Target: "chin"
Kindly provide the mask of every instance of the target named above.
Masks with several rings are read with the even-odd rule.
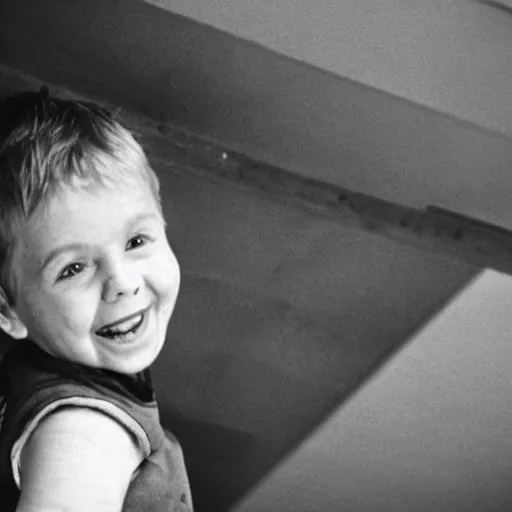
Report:
[[[139,355],[133,355],[130,359],[126,360],[121,363],[118,362],[113,365],[114,366],[113,370],[119,373],[128,374],[135,374],[143,371],[150,367],[154,362],[158,356],[160,352],[163,344],[157,347],[153,347],[153,350]]]

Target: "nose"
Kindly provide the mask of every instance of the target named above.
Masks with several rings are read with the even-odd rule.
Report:
[[[102,300],[107,303],[114,302],[120,298],[125,296],[136,295],[139,291],[142,284],[142,277],[134,262],[122,261],[117,261],[109,264],[107,271],[102,294]]]

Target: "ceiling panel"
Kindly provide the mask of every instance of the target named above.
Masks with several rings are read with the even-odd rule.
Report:
[[[512,134],[512,15],[494,7],[498,2],[463,0],[316,0],[290,0],[283,2],[268,0],[199,0],[192,2],[185,0],[146,0],[151,3],[238,36],[338,75],[376,88],[503,133]]]

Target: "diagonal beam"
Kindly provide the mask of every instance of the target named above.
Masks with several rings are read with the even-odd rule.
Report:
[[[185,131],[124,109],[120,115],[125,124],[135,133],[144,146],[155,168],[160,172],[189,172],[225,185],[239,188],[248,193],[272,199],[329,220],[429,252],[482,267],[488,267],[512,275],[512,232],[486,223],[435,207],[428,207],[423,210],[411,208],[345,189],[336,185],[313,179],[261,162]],[[6,67],[0,66],[0,93],[7,94],[19,89],[37,89],[43,84],[38,80]],[[47,83],[55,95],[71,96],[67,90]],[[100,102],[102,98],[92,98]],[[110,103],[109,107],[118,108]]]

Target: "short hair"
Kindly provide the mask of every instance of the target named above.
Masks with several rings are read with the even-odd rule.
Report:
[[[38,207],[62,185],[80,183],[103,184],[139,173],[148,183],[160,207],[159,180],[149,164],[142,148],[128,129],[124,127],[112,112],[92,102],[51,97],[44,86],[40,91],[22,91],[0,101],[0,283],[10,303],[14,303],[15,276],[12,264],[16,242],[15,235],[16,225],[29,219]]]

